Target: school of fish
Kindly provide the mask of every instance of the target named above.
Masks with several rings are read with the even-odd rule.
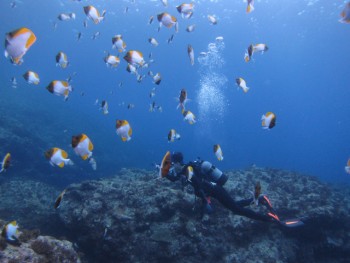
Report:
[[[113,55],[106,51],[103,60],[107,67],[117,70],[123,70],[118,66],[126,62],[125,72],[134,75],[136,82],[142,82],[147,76],[151,78],[153,84],[158,85],[168,80],[163,80],[161,72],[153,73],[150,69],[147,75],[143,74],[144,70],[151,67],[154,62],[153,56],[151,52],[146,60],[142,51],[135,49],[138,43],[127,43],[121,33],[116,32],[115,36],[111,36],[112,48],[118,53]],[[196,9],[195,2],[181,4],[177,6],[171,7],[167,0],[159,0],[165,11],[149,17],[148,25],[152,25],[154,20],[158,20],[157,31],[164,30],[173,30],[171,35],[167,41],[170,45],[176,38],[176,34],[181,34],[180,29],[182,22],[190,19],[195,16]],[[24,63],[24,57],[41,39],[30,29],[26,27],[9,29],[5,37],[4,55],[13,65],[20,66]],[[95,6],[82,4],[80,13],[61,13],[56,16],[60,23],[67,23],[71,20],[75,20],[85,17],[82,25],[87,28],[89,21],[99,27],[108,17],[108,12],[113,10],[98,10]],[[94,146],[91,139],[84,133],[72,134],[71,141],[71,146],[76,155],[83,161],[88,161],[94,171],[98,167],[93,155]],[[72,162],[65,150],[58,147],[54,147],[44,152],[44,156],[51,166],[61,168],[73,165],[79,165],[79,161]],[[63,97],[66,102],[73,91],[71,76],[66,80],[52,80],[45,88],[52,94]],[[186,87],[179,87],[179,95],[176,99],[178,104],[173,110],[180,109],[184,121],[192,125],[198,121],[194,113],[189,110],[186,105],[189,101]],[[132,125],[127,119],[116,119],[115,126],[117,136],[121,138],[121,142],[130,142],[133,134]],[[256,53],[265,54],[269,49],[266,43],[251,44],[245,50],[244,59],[247,63],[253,61]],[[5,225],[2,234],[9,242],[17,239],[18,227],[16,220]],[[276,114],[270,111],[261,116],[261,127],[269,131],[276,126]],[[51,54],[55,59],[57,67],[66,70],[70,65],[69,57],[65,51],[60,50],[57,54]],[[28,84],[37,85],[41,84],[39,74],[31,70],[26,70],[22,76]],[[231,80],[246,94],[251,90],[247,85],[247,81],[241,76],[237,76]],[[347,2],[341,13],[339,22],[350,24],[350,2]],[[6,172],[11,165],[11,154],[7,153],[2,159],[0,173]],[[195,66],[195,49],[190,42],[187,46],[187,54],[190,65]],[[173,127],[166,137],[169,143],[174,143],[182,137]],[[166,176],[163,172],[167,170],[171,162],[168,152],[161,163],[160,176]],[[214,144],[213,151],[218,161],[224,161],[223,151],[220,144]],[[206,15],[207,23],[212,26],[220,25],[219,17],[212,13]],[[154,34],[145,39],[154,48],[158,47],[161,43]],[[255,10],[254,0],[246,0],[246,13],[249,14]],[[103,114],[109,114],[107,100],[102,100],[99,108]],[[58,209],[67,190],[63,190],[54,203],[54,208]],[[162,112],[162,107],[153,101],[150,105],[149,112],[157,111]],[[194,32],[198,25],[192,23],[183,30],[189,33]],[[156,88],[152,88],[148,96],[152,99],[156,93]],[[345,172],[350,174],[350,158],[345,167]],[[97,39],[101,33],[97,30],[91,39]],[[11,81],[14,88],[18,85],[14,76]],[[136,105],[129,103],[126,108],[133,109]],[[80,40],[83,34],[79,31],[76,40]],[[187,171],[189,175],[193,174],[193,170],[190,166]],[[223,41],[224,37],[218,36],[215,41]],[[205,52],[200,52],[198,56],[206,56]],[[128,12],[129,8],[125,7],[124,13]],[[181,18],[175,17],[176,11]],[[127,46],[133,47],[128,51]],[[58,27],[56,22],[53,27]],[[95,104],[99,104],[97,99]]]

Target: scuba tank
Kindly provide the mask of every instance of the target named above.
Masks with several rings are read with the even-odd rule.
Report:
[[[200,168],[201,172],[205,177],[206,180],[213,182],[222,186],[227,182],[228,178],[229,177],[222,172],[222,171],[217,168],[211,163],[207,161],[202,161],[200,164]]]

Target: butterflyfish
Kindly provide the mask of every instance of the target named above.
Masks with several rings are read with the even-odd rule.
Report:
[[[66,192],[66,188],[65,190],[63,190],[57,198],[55,202],[54,207],[56,209],[60,207],[63,197]]]
[[[114,49],[118,49],[119,52],[124,52],[126,48],[126,44],[123,39],[122,36],[123,35],[118,34],[120,35],[115,35],[112,39],[112,44],[113,44],[112,48]]]
[[[263,129],[271,129],[275,126],[276,122],[276,118],[275,114],[271,112],[267,112],[264,116],[263,114],[261,118],[262,122],[262,125]]]
[[[68,160],[68,156],[67,152],[59,148],[54,147],[46,151],[44,154],[46,158],[52,166],[56,166],[55,165],[61,168],[65,167],[63,166],[66,165],[73,165],[73,163],[69,158]]]
[[[3,159],[1,163],[1,168],[0,173],[7,170],[9,168],[11,160],[11,154],[9,153],[7,153]]]
[[[70,91],[71,92],[72,92],[72,88],[67,81],[53,80],[46,88],[49,92],[54,94],[58,96],[64,96],[64,100],[66,101],[68,99]]]
[[[241,89],[242,87],[243,92],[246,93],[249,91],[249,87],[247,87],[246,82],[243,78],[236,78],[236,83]]]
[[[5,225],[2,231],[1,235],[8,241],[18,241],[18,226],[16,221],[11,221],[11,222]]]
[[[157,18],[159,22],[159,26],[158,31],[160,30],[161,26],[166,26],[164,27],[170,28],[174,26],[175,26],[175,31],[178,32],[178,27],[176,25],[178,24],[177,19],[173,16],[165,12],[157,15]]]
[[[192,125],[193,124],[196,122],[195,117],[195,116],[191,111],[182,109],[182,113],[184,117],[184,121],[188,121],[187,122]]]
[[[69,63],[68,60],[67,55],[63,52],[59,52],[56,56],[56,65],[59,66],[64,69],[65,68],[67,67]]]
[[[40,81],[39,76],[36,72],[31,71],[27,71],[27,72],[23,74],[23,78],[25,79],[27,83],[31,84],[38,85]]]
[[[191,65],[194,65],[194,50],[192,46],[190,45],[188,45],[188,50],[187,48],[189,58],[190,60]]]
[[[139,51],[131,50],[129,51],[128,51],[124,57],[125,60],[129,63],[135,66],[143,66],[145,62],[143,56],[143,54]]]
[[[94,6],[90,5],[88,6],[84,6],[83,8],[86,15],[89,18],[96,24],[97,24],[104,20],[106,12],[104,9],[101,16],[99,12]]]
[[[174,142],[176,140],[180,140],[181,137],[180,134],[177,133],[175,129],[171,129],[168,134],[168,142]]]
[[[213,146],[213,149],[214,153],[219,161],[222,161],[224,157],[223,158],[223,153],[219,144],[217,144]]]
[[[124,120],[117,120],[116,123],[116,132],[118,136],[120,136],[123,142],[132,140],[131,139],[132,131],[132,129],[128,121]]]
[[[20,65],[23,63],[23,57],[29,49],[35,42],[36,41],[36,37],[33,32],[29,29],[24,27],[13,31],[6,34],[5,43],[5,51],[4,53],[6,58],[10,58],[10,59],[13,64]]]

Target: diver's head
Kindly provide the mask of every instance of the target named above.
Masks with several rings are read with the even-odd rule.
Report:
[[[181,173],[183,166],[183,154],[180,152],[173,152],[171,156],[172,166],[174,169],[174,170],[176,173],[177,174]]]
[[[173,152],[171,155],[171,160],[173,164],[178,163],[182,165],[183,165],[183,154],[180,152]]]

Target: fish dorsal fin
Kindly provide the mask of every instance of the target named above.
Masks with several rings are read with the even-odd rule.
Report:
[[[89,141],[89,143],[88,147],[89,151],[92,151],[93,149],[93,145],[91,141]]]
[[[61,150],[62,152],[62,157],[66,159],[68,156],[67,152],[63,150]]]
[[[27,49],[31,46],[33,45],[36,40],[36,35],[35,37],[34,33],[30,32],[30,35],[26,43],[26,47]]]
[[[132,129],[131,126],[128,132],[128,135],[131,136],[132,134]]]

